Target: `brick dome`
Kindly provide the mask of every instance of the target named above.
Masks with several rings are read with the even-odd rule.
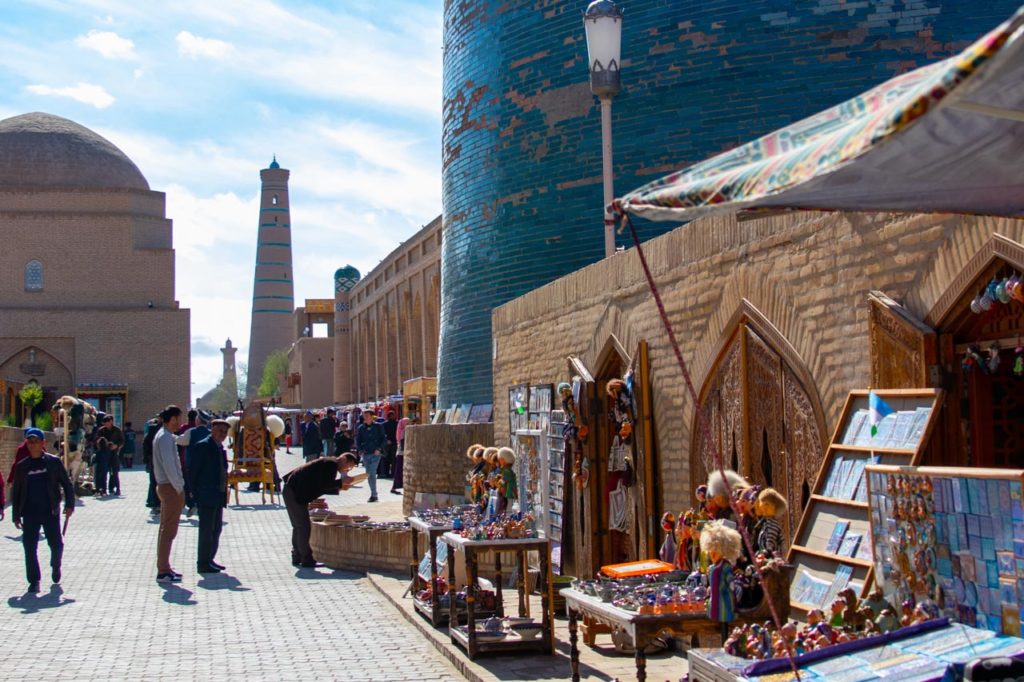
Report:
[[[103,137],[73,121],[47,113],[35,112],[0,120],[0,188],[14,187],[96,189],[121,189],[150,190],[148,183],[136,165],[119,149]]]

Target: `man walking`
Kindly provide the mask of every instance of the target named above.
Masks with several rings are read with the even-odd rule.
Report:
[[[105,415],[102,421],[102,426],[98,431],[96,437],[97,446],[96,451],[97,462],[96,467],[97,490],[102,494],[120,495],[119,473],[120,469],[119,451],[124,442],[123,432],[116,426],[112,415]]]
[[[62,538],[59,514],[62,491],[65,508],[64,513],[67,518],[73,513],[75,502],[74,488],[60,458],[45,452],[44,433],[38,428],[28,428],[25,433],[30,455],[15,466],[12,489],[12,515],[15,526],[23,532],[22,540],[25,554],[26,575],[29,583],[28,592],[39,593],[41,576],[37,553],[40,528],[44,531],[51,554],[51,577],[54,584],[61,582],[61,566],[64,543]]]
[[[223,512],[227,502],[227,456],[222,444],[227,436],[229,424],[226,420],[216,419],[212,421],[210,436],[188,447],[186,466],[190,487],[198,507],[199,520],[197,562],[197,573],[218,573],[225,567],[214,561],[219,545],[219,539],[223,524]]]
[[[176,406],[170,405],[159,414],[162,424],[153,441],[153,470],[157,488],[157,495],[160,501],[160,523],[157,554],[157,582],[180,582],[182,576],[171,568],[170,557],[172,545],[177,533],[182,509],[184,505],[184,491],[185,485],[180,461],[175,441],[175,434],[180,425],[182,410]]]
[[[311,527],[308,504],[324,494],[336,494],[341,490],[348,489],[352,482],[345,474],[355,466],[355,458],[349,453],[337,458],[332,457],[315,459],[296,468],[284,476],[285,487],[282,494],[292,527],[292,565],[313,569],[316,565],[309,542]],[[341,478],[335,478],[340,471]]]
[[[335,417],[336,411],[332,408],[328,408],[325,415],[320,421],[319,426],[322,448],[322,456],[332,456],[336,454],[333,441],[336,430],[338,426],[338,422]]]
[[[304,423],[302,427],[302,444],[303,456],[306,462],[308,462],[319,457],[322,453],[322,445],[319,428],[314,420],[312,411],[306,411],[304,415]]]
[[[372,503],[378,501],[377,490],[377,472],[385,445],[386,438],[383,426],[375,422],[375,413],[367,408],[362,414],[363,422],[358,429],[355,440],[357,452],[359,453],[368,478],[371,495],[368,502]]]
[[[385,446],[385,455],[382,461],[382,477],[394,477],[396,458],[398,446],[397,430],[398,424],[396,413],[392,410],[387,411],[387,418],[383,425],[386,439]]]
[[[153,516],[159,515],[160,511],[160,503],[156,491],[156,482],[153,469],[153,442],[161,427],[160,418],[155,418],[148,421],[145,426],[145,431],[143,443],[143,461],[148,477],[149,483],[146,504]]]

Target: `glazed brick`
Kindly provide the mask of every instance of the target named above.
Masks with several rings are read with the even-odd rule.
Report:
[[[603,257],[600,110],[588,87],[586,46],[581,14],[586,2],[508,0],[502,3],[446,0],[444,7],[443,162],[444,241],[441,259],[442,292],[439,367],[439,404],[491,400],[491,309]],[[937,0],[818,1],[797,3],[781,0],[713,0],[699,4],[665,0],[635,0],[624,3],[623,89],[613,103],[615,185],[620,195],[675,169],[694,163],[844,100],[899,73],[955,53],[1015,12],[1018,0],[995,0],[983,4]],[[638,223],[642,240],[673,229],[670,223]],[[629,235],[617,235],[617,244],[625,246]]]

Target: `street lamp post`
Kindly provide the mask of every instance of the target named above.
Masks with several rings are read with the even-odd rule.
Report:
[[[583,14],[586,36],[591,90],[600,100],[602,129],[602,168],[604,199],[604,225],[605,257],[611,256],[615,253],[614,220],[609,208],[614,198],[612,160],[611,99],[620,91],[620,61],[622,10],[611,0],[593,0]]]

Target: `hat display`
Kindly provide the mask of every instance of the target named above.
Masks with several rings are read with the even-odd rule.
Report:
[[[36,438],[40,440],[44,440],[44,433],[40,428],[31,427],[25,430],[25,438]]]

